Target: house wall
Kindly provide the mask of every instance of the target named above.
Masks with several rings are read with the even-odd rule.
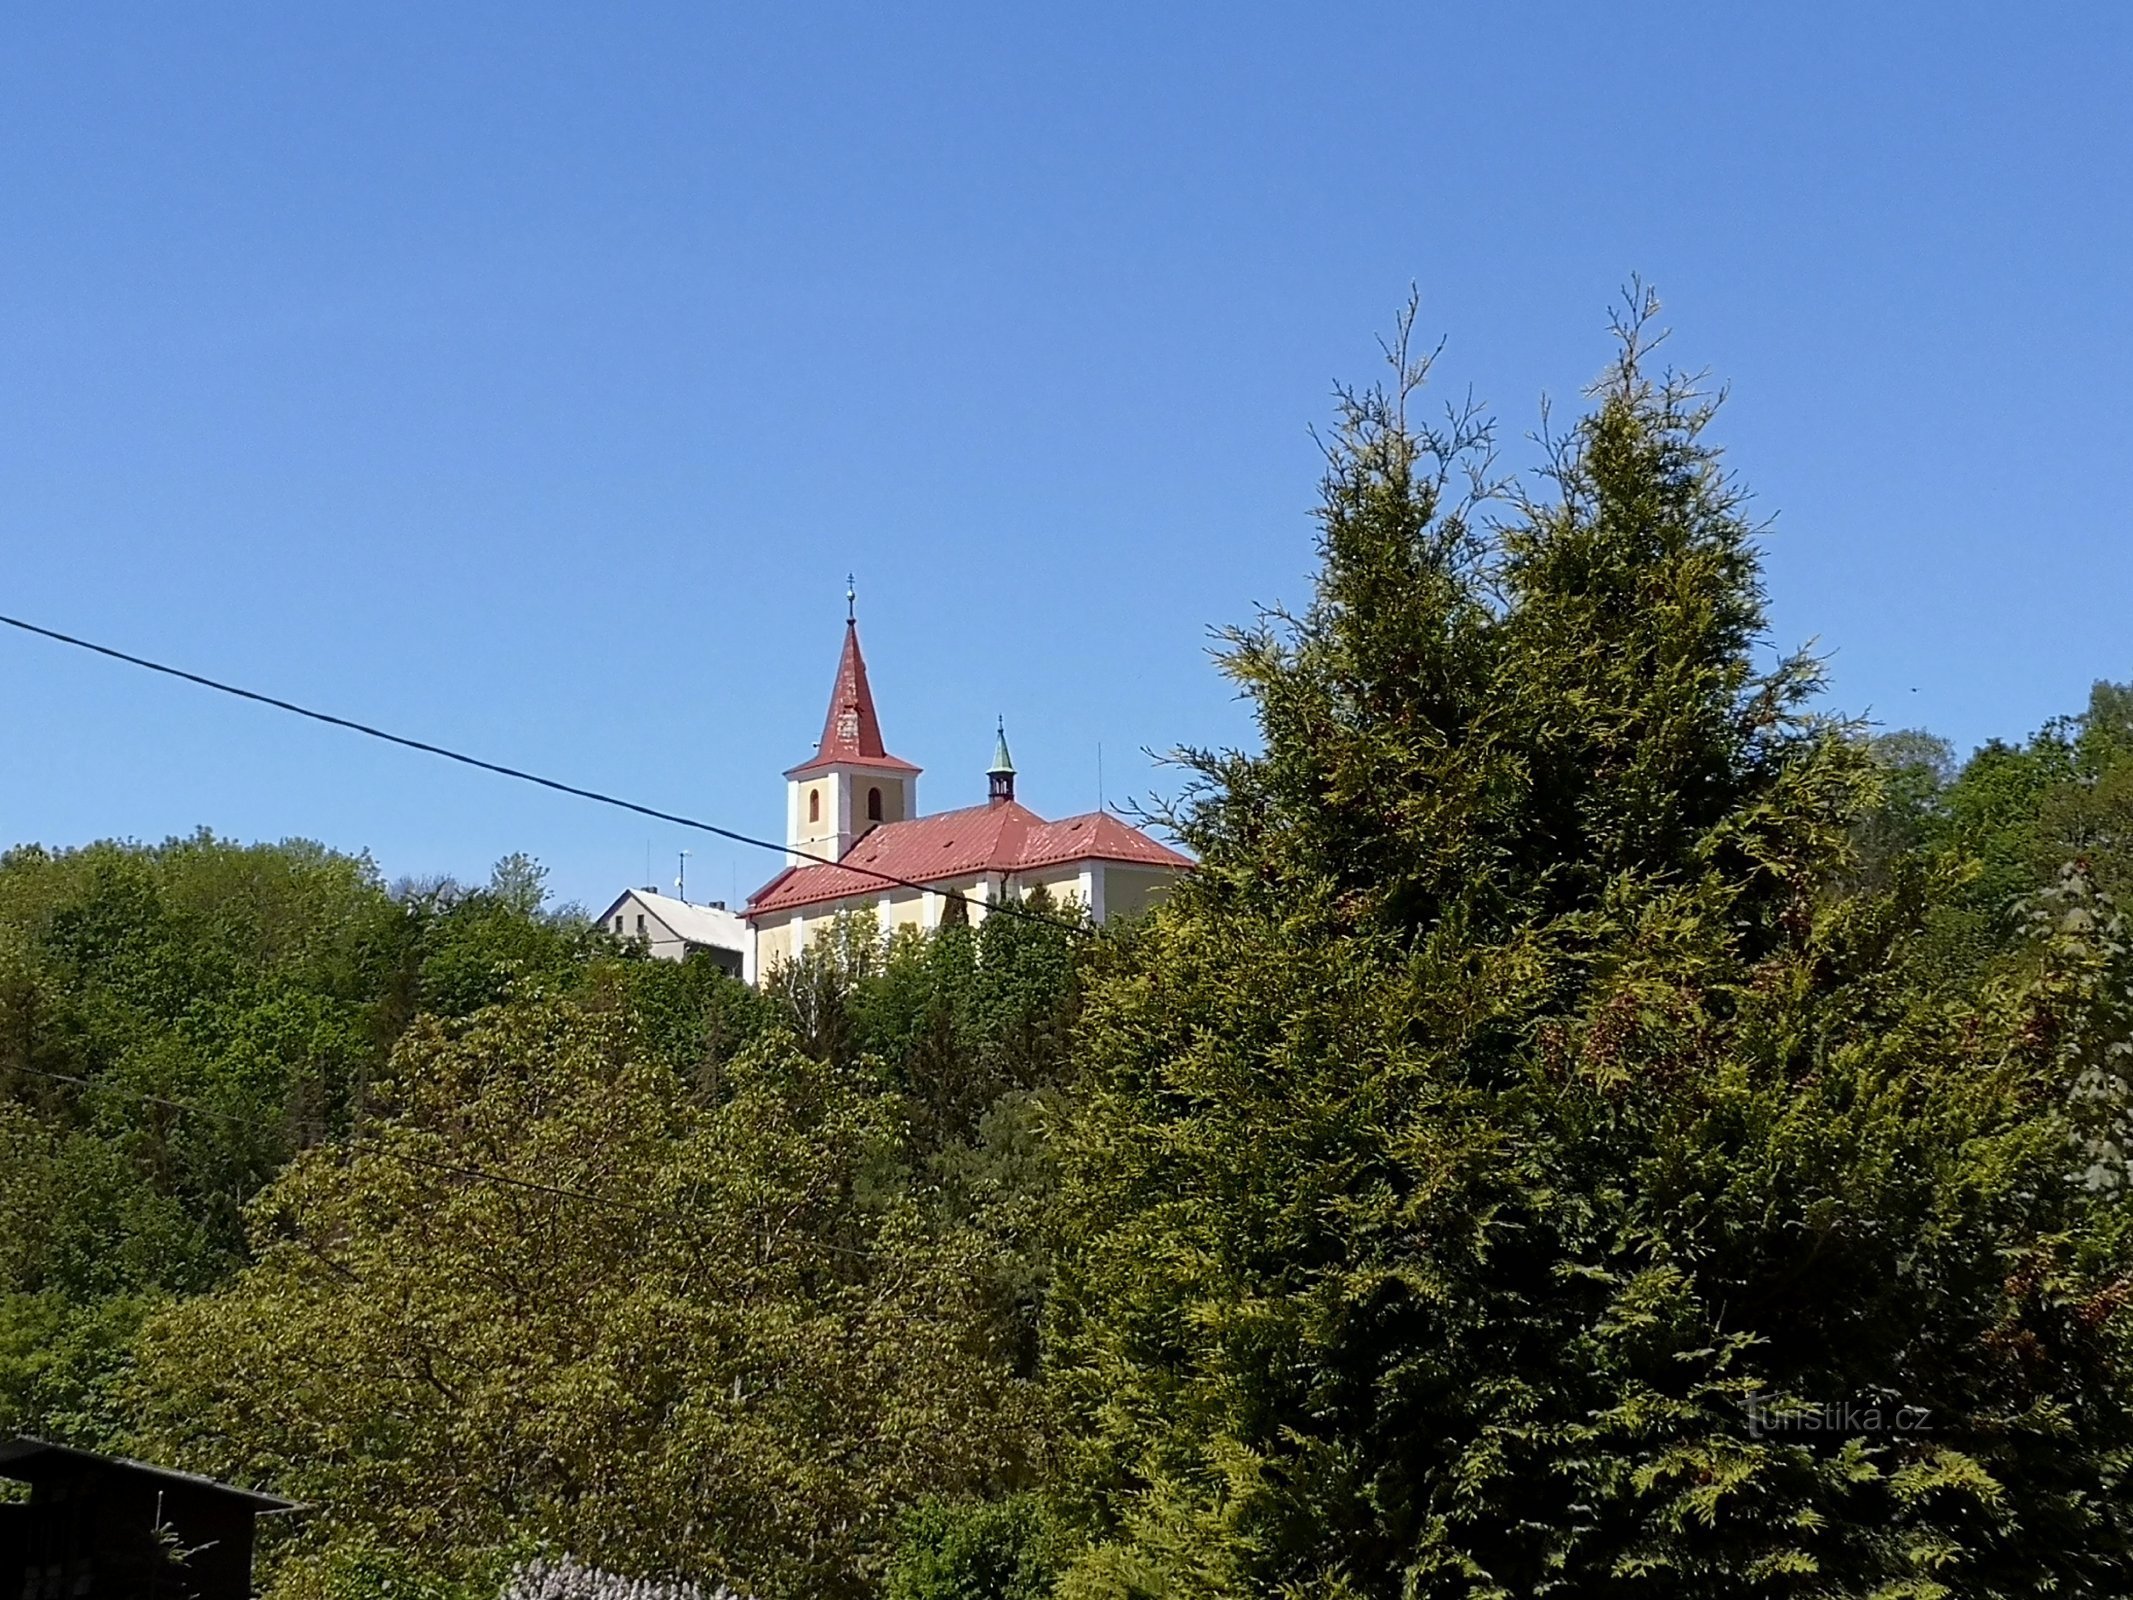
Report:
[[[647,919],[649,935],[646,941],[650,954],[656,958],[677,961],[685,958],[689,948],[687,942],[665,925],[654,912]]]
[[[624,896],[603,918],[598,926],[613,937],[639,941],[653,958],[681,961],[694,952],[702,952],[737,977],[750,978],[748,951],[714,943],[692,942],[664,921],[657,908],[646,903],[633,891]],[[748,938],[744,924],[741,936]]]
[[[673,933],[633,894],[629,894],[608,917],[603,926],[612,936],[627,940],[641,940],[657,955],[662,942],[673,943]]]
[[[37,1471],[28,1505],[7,1505],[6,1532],[0,1536],[0,1595],[170,1596],[177,1600],[245,1600],[250,1593],[253,1508],[218,1488],[133,1469],[123,1464],[65,1462]],[[181,1569],[171,1561],[163,1536],[188,1553]]]

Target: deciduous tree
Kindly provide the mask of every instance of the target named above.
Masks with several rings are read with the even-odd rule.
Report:
[[[527,1538],[629,1571],[688,1571],[766,1597],[857,1595],[879,1571],[898,1507],[929,1491],[978,1491],[1003,1480],[1030,1447],[1031,1393],[1000,1356],[984,1280],[985,1237],[928,1211],[906,1162],[899,1104],[856,1067],[813,1059],[776,1032],[725,1062],[718,1098],[708,1105],[652,1050],[625,1004],[598,996],[496,1007],[463,1026],[418,1022],[379,1093],[390,1114],[351,1148],[318,1148],[299,1158],[254,1207],[256,1262],[218,1293],[177,1305],[148,1329],[140,1383],[151,1443],[213,1471],[263,1477],[318,1508],[276,1591],[304,1596],[347,1539],[403,1551],[448,1575],[487,1552]]]

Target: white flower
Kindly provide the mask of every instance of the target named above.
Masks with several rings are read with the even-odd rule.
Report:
[[[581,1563],[567,1555],[558,1561],[537,1560],[515,1569],[499,1600],[744,1600],[722,1585],[710,1589],[678,1579],[658,1581],[626,1578]]]

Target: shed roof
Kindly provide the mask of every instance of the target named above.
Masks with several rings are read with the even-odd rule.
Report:
[[[297,1503],[194,1474],[129,1458],[89,1451],[26,1436],[0,1439],[0,1476],[34,1484],[41,1475],[40,1467],[73,1465],[95,1467],[153,1478],[162,1482],[210,1492],[248,1505],[256,1512],[264,1514],[298,1509]]]

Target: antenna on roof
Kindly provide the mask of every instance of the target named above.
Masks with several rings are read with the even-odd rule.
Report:
[[[1096,748],[1096,772],[1099,804],[1098,809],[1100,813],[1107,809],[1105,797],[1102,742],[1098,741]]]
[[[685,848],[679,851],[679,862],[676,883],[677,897],[686,903],[686,864],[691,852]]]

